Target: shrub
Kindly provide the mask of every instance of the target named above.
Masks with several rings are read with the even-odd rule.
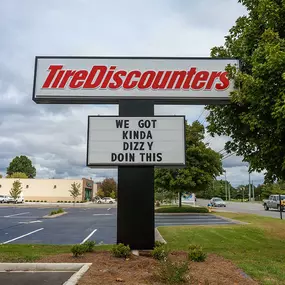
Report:
[[[76,203],[80,203],[80,201],[76,201]]]
[[[47,200],[43,201],[46,203],[47,203]]]
[[[93,252],[96,242],[94,241],[87,241],[83,244],[85,247],[85,251],[88,252]]]
[[[36,202],[34,199],[33,202]]]
[[[55,210],[51,211],[50,216],[53,215],[60,214],[58,213],[62,213],[65,211],[61,208],[57,209],[59,210]]]
[[[155,247],[158,247],[166,245],[164,244],[166,243],[164,243],[160,241],[155,241]]]
[[[42,202],[43,202],[43,200],[39,201]]]
[[[160,263],[159,269],[156,275],[159,279],[161,281],[165,284],[175,284],[184,283],[186,280],[186,276],[185,276],[188,270],[188,261],[178,261],[174,262],[167,259],[167,260]]]
[[[167,256],[168,256],[168,252],[165,248],[164,246],[157,246],[159,247],[155,247],[151,252],[152,257],[158,260],[166,260]]]
[[[71,201],[68,201],[68,203],[71,203]]]
[[[38,199],[36,202],[40,202]]]
[[[203,251],[203,248],[201,246],[197,245],[190,245],[189,247],[188,258],[193,261],[197,262],[201,262],[205,261],[206,257],[206,255]]]
[[[155,206],[158,207],[160,206],[160,202],[158,201],[156,201]]]
[[[113,246],[112,249],[112,254],[116,257],[121,258],[119,257],[123,257],[125,258],[130,256],[131,252],[129,245],[125,246],[124,244],[120,243],[118,244]]]
[[[71,252],[72,252],[74,257],[77,257],[83,255],[83,254],[86,250],[86,247],[85,246],[80,244],[75,244],[77,245],[73,245],[71,248]]]
[[[174,206],[170,206],[172,207],[165,207],[159,208],[155,210],[158,213],[207,213],[210,211],[205,207],[198,207],[184,206],[180,207]]]

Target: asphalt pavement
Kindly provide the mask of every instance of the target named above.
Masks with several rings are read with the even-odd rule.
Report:
[[[0,284],[15,285],[38,285],[42,284],[49,285],[61,285],[69,279],[74,273],[75,272],[0,272]]]
[[[278,218],[280,219],[280,212],[276,210],[273,209],[268,211],[265,211],[263,206],[262,203],[254,202],[233,202],[225,201],[226,203],[226,207],[216,208],[214,210],[228,212],[245,213],[252,214],[269,217]],[[209,202],[209,200],[199,199],[197,199],[197,204],[201,206],[207,206]],[[285,212],[283,212],[284,220],[285,218]]]
[[[14,206],[12,205],[0,207],[0,244],[75,244],[82,243],[87,240],[95,240],[97,244],[112,244],[116,243],[116,230],[117,210],[115,206],[111,207],[110,205],[87,207],[63,207],[67,214],[54,218],[45,219],[43,216],[48,215],[55,208],[20,206]],[[174,215],[156,214],[155,219],[155,226],[196,225],[211,225],[230,224],[231,222],[222,218],[209,214]]]

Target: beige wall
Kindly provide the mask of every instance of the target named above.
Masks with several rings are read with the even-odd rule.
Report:
[[[80,189],[82,194],[77,198],[78,202],[84,199],[84,187],[86,187],[86,181],[93,183],[93,180],[79,179],[14,179],[0,178],[0,194],[5,195],[9,195],[12,185],[15,180],[19,180],[22,184],[22,193],[25,200],[48,201],[48,202],[67,201],[73,201],[69,191],[73,182],[80,183],[81,187]],[[93,184],[93,188],[92,195],[94,197],[97,190],[97,184]]]

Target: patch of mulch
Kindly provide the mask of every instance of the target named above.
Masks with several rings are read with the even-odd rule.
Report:
[[[161,285],[165,283],[158,282],[154,275],[159,268],[159,262],[151,258],[149,254],[145,252],[140,256],[132,256],[128,259],[114,258],[109,251],[97,251],[93,253],[87,253],[82,257],[75,258],[70,254],[62,254],[51,256],[47,256],[36,262],[58,263],[62,262],[73,263],[79,263],[83,262],[92,263],[92,265],[79,282],[78,285],[89,285],[93,284],[108,285],[118,284],[131,285]],[[205,262],[189,262],[189,272],[187,278],[188,280],[186,284],[209,285],[219,284],[243,285],[254,285],[259,284],[245,275],[231,262],[219,256],[213,254],[209,254]],[[187,255],[184,251],[175,251],[170,254],[170,259],[174,261],[182,261],[186,259]]]

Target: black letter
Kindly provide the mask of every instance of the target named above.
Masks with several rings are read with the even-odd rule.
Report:
[[[128,150],[129,146],[128,142],[124,142],[123,145],[123,150]]]
[[[158,162],[162,161],[162,153],[157,153],[157,162]]]
[[[114,153],[112,153],[111,155],[111,159],[112,163],[114,161],[116,161],[117,155]]]
[[[123,131],[123,139],[128,139],[127,135],[129,131]]]

